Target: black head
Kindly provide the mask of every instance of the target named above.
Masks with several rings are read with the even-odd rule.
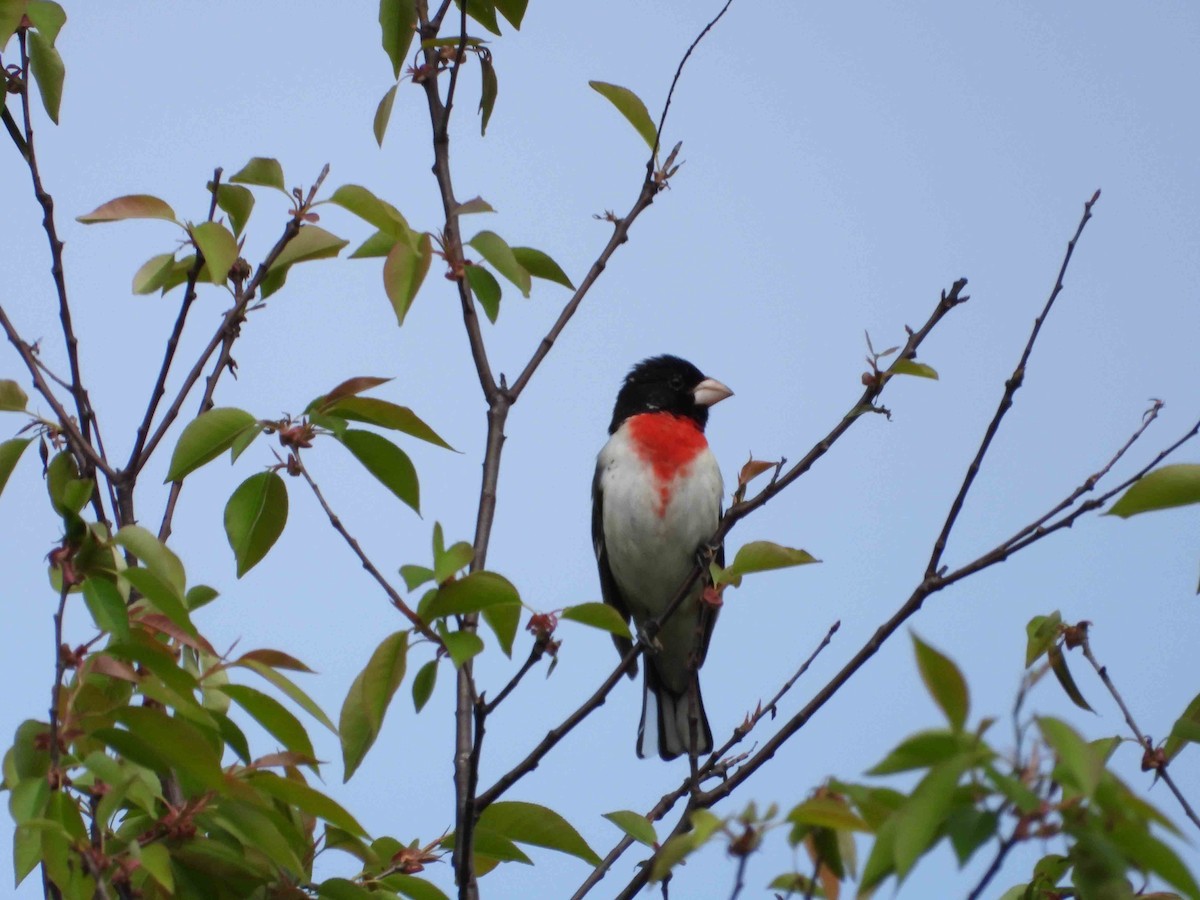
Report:
[[[707,377],[691,363],[672,355],[663,355],[644,360],[633,368],[627,376],[618,394],[609,433],[614,433],[625,419],[643,412],[663,411],[693,419],[703,429],[707,422],[709,407],[733,393],[723,384]]]

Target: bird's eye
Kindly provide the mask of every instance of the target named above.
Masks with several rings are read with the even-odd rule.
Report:
[[[669,385],[673,390],[680,390],[683,386],[683,377],[678,374],[670,376]]]

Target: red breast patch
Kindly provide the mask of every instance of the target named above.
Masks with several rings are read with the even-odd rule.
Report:
[[[629,418],[626,423],[635,450],[640,458],[652,467],[660,495],[658,512],[660,516],[664,515],[670,498],[670,484],[681,470],[688,466],[695,457],[707,447],[707,442],[698,424],[692,419],[661,412],[640,414]]]

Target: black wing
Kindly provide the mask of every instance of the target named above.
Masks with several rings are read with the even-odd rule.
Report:
[[[627,605],[617,585],[610,568],[606,551],[603,527],[603,496],[600,487],[601,468],[597,466],[592,489],[593,508],[592,513],[592,535],[594,549],[597,561],[602,598],[605,603],[614,608],[626,623],[631,622],[631,616]],[[633,642],[628,638],[614,634],[612,639],[619,654],[622,658],[633,649]],[[630,678],[635,676],[638,670],[636,658],[625,671]]]

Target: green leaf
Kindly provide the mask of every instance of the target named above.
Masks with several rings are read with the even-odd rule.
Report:
[[[61,57],[53,45],[52,40],[39,31],[27,32],[27,38],[31,72],[36,81],[43,105],[50,120],[58,125],[65,73],[65,66]]]
[[[234,234],[240,236],[251,214],[255,201],[253,193],[247,188],[233,184],[219,184],[217,188],[217,206],[228,215]]]
[[[317,896],[329,900],[376,900],[382,895],[367,890],[344,878],[337,877],[324,880],[317,888]],[[381,0],[385,5],[389,0]]]
[[[114,537],[114,542],[128,551],[141,560],[142,564],[167,584],[182,597],[187,583],[184,568],[178,557],[153,534],[143,527],[135,525],[129,525],[120,529]]]
[[[529,272],[532,276],[557,283],[573,291],[575,287],[563,270],[550,256],[537,249],[525,247],[512,247],[512,251],[519,264]]]
[[[1151,834],[1145,826],[1123,823],[1112,829],[1110,836],[1113,842],[1139,870],[1155,874],[1193,900],[1200,897],[1200,886],[1174,850]]]
[[[947,821],[947,831],[954,851],[960,866],[964,865],[984,843],[990,840],[996,835],[999,820],[996,812],[969,806],[963,806],[953,811]]]
[[[90,479],[80,479],[78,467],[72,455],[66,451],[61,451],[54,456],[47,467],[46,476],[47,491],[54,509],[61,515],[77,514],[90,499],[94,484]]]
[[[447,630],[441,636],[447,652],[451,659],[456,669],[483,651],[485,642],[474,632],[464,630],[452,631]]]
[[[897,873],[902,879],[917,861],[932,845],[951,808],[957,783],[968,764],[966,758],[960,757],[938,764],[922,779],[896,815],[895,836],[893,847],[893,859]]]
[[[112,728],[99,729],[92,735],[118,753],[161,774],[173,769],[186,781],[203,790],[220,790],[223,779],[217,751],[212,743],[193,725],[179,718],[169,716],[160,709],[148,707],[126,707],[117,712],[117,719],[128,727],[128,732]]]
[[[1052,670],[1063,689],[1074,704],[1080,708],[1090,712],[1095,712],[1083,697],[1070,672],[1065,657],[1057,645],[1052,645],[1049,650],[1049,662]]]
[[[528,0],[496,0],[495,7],[514,28],[519,30],[527,8]]]
[[[657,130],[644,103],[629,89],[613,84],[592,80],[589,85],[613,104],[617,109],[633,126],[653,151],[656,142]]]
[[[796,806],[787,816],[787,820],[795,824],[838,830],[869,832],[873,830],[863,819],[851,810],[844,800],[827,795],[813,797]]]
[[[133,293],[142,295],[151,294],[163,288],[174,270],[175,258],[173,253],[163,253],[152,257],[138,269],[133,277],[132,284]]]
[[[360,430],[348,430],[338,438],[363,466],[403,502],[419,513],[419,487],[416,470],[406,453],[385,438],[372,432]]]
[[[738,551],[732,564],[722,570],[716,570],[716,583],[739,586],[744,575],[760,572],[820,562],[806,551],[782,546],[769,541],[753,541],[742,546]]]
[[[1192,504],[1200,503],[1200,464],[1175,464],[1156,469],[1134,483],[1106,514],[1126,518],[1141,513]]]
[[[495,209],[486,201],[477,195],[476,197],[458,204],[454,209],[454,213],[459,216],[469,214],[490,213],[494,213]]]
[[[653,824],[644,816],[633,811],[625,810],[620,810],[603,814],[604,818],[610,821],[630,837],[651,848],[657,846],[658,840]]]
[[[246,654],[235,665],[248,668],[267,680],[299,706],[311,715],[331,732],[336,734],[337,730],[334,724],[319,706],[301,689],[293,682],[274,668],[256,659],[248,658],[251,654]]]
[[[906,738],[889,753],[880,763],[868,770],[867,774],[878,776],[918,769],[928,768],[962,753],[966,748],[965,736],[959,733],[942,730],[920,732]]]
[[[55,44],[58,35],[66,21],[67,17],[65,11],[59,3],[48,0],[29,0],[25,11],[33,25],[45,38],[51,45]]]
[[[1088,798],[1094,793],[1104,769],[1103,756],[1085,742],[1075,730],[1060,720],[1049,717],[1038,717],[1036,721],[1044,739],[1056,753],[1059,763],[1055,777],[1066,786],[1071,787]]]
[[[601,602],[589,602],[564,608],[561,613],[561,619],[573,621],[606,631],[616,635],[628,638],[632,637],[630,630],[626,622],[613,606]]]
[[[339,725],[345,772],[344,781],[349,780],[378,736],[388,706],[405,673],[408,631],[400,631],[386,637],[375,650],[367,665],[354,680],[343,704]]]
[[[135,194],[118,197],[103,204],[88,214],[77,217],[77,221],[86,224],[91,224],[136,219],[161,219],[174,222],[176,218],[173,209],[166,203],[155,196],[143,194]]]
[[[388,253],[383,268],[383,279],[385,292],[392,306],[399,325],[403,325],[404,320],[422,284],[430,266],[432,258],[431,242],[428,234],[422,234],[415,249],[407,240],[397,240]]]
[[[222,284],[226,281],[230,270],[239,255],[237,241],[233,234],[218,222],[204,222],[191,228],[191,235],[198,249],[203,255],[208,270],[209,280],[215,284]]]
[[[219,592],[210,586],[201,584],[192,587],[187,590],[185,597],[185,605],[189,611],[194,611],[213,601],[219,596]]]
[[[166,890],[168,896],[173,896],[175,885],[171,863],[170,852],[163,843],[151,842],[139,848],[137,859],[143,869],[161,886]]]
[[[424,664],[418,671],[413,681],[412,690],[415,711],[419,713],[427,703],[431,696],[436,684],[438,660],[434,659]]]
[[[347,397],[330,404],[323,404],[321,412],[342,418],[371,424],[410,435],[424,441],[451,450],[455,449],[410,409],[379,398]]]
[[[262,559],[282,534],[288,515],[288,494],[283,479],[272,470],[250,476],[234,491],[225,508],[224,523],[226,534],[237,564],[237,578],[241,577]]]
[[[230,178],[230,182],[236,184],[248,184],[275,188],[286,193],[282,168],[277,159],[260,157],[253,157],[243,168]]]
[[[195,637],[197,632],[189,617],[182,595],[156,573],[147,568],[131,567],[121,570],[121,578],[136,590],[155,608],[186,633]]]
[[[398,241],[396,237],[382,230],[377,231],[347,257],[351,259],[386,257]]]
[[[373,121],[373,132],[377,142],[381,148],[390,118],[398,85],[393,85],[384,95],[377,106]]]
[[[501,34],[496,17],[494,0],[472,0],[467,6],[467,15],[482,25],[489,31],[497,35]],[[463,5],[462,0],[456,0],[456,5],[461,9]]]
[[[0,411],[13,411],[20,412],[26,409],[28,397],[16,381],[9,379],[1,379],[0,384]]]
[[[493,324],[497,321],[502,293],[501,285],[487,269],[479,265],[471,265],[466,267],[465,272],[467,280],[475,297],[478,301],[489,321]]]
[[[1048,616],[1035,616],[1026,625],[1027,644],[1024,668],[1028,668],[1052,647],[1057,639],[1062,621],[1060,613],[1056,610]]]
[[[490,55],[479,54],[479,58],[481,74],[481,97],[478,111],[481,115],[481,135],[485,135],[487,126],[490,120],[498,94],[498,80]]]
[[[482,617],[495,634],[503,652],[511,658],[512,649],[520,618],[521,606],[517,604],[497,604],[486,608],[481,612]]]
[[[412,591],[421,585],[434,580],[435,576],[433,570],[429,568],[421,566],[407,564],[400,567],[399,571],[406,584],[407,590]]]
[[[591,865],[598,865],[602,860],[587,844],[579,834],[562,816],[550,809],[536,804],[517,801],[498,801],[488,806],[479,817],[478,830],[493,832],[517,843],[543,847],[565,853],[581,859]]]
[[[315,752],[305,729],[299,719],[275,699],[253,688],[243,685],[225,684],[219,686],[218,690],[230,697],[270,734],[280,741],[285,749],[315,760]]]
[[[427,608],[425,614],[430,619],[479,612],[489,607],[507,604],[519,606],[520,600],[517,590],[507,579],[497,573],[486,571],[476,571],[459,580],[449,582],[438,588],[437,594]]]
[[[296,236],[290,240],[271,266],[268,273],[263,279],[261,285],[261,294],[264,299],[277,291],[285,282],[291,266],[297,263],[321,259],[336,257],[348,242],[315,225],[308,224],[302,227]]]
[[[440,585],[445,583],[458,572],[469,565],[474,560],[474,549],[471,544],[461,540],[447,549],[435,551],[435,564],[433,572],[433,579]]]
[[[201,414],[184,428],[173,453],[165,483],[181,480],[186,476],[230,448],[242,432],[256,424],[256,419],[248,412],[234,408],[217,407]]]
[[[355,376],[340,383],[327,393],[317,398],[308,405],[306,412],[317,410],[321,412],[327,412],[336,404],[347,398],[355,396],[373,388],[388,383],[392,378],[372,376]]]
[[[530,273],[518,262],[511,247],[498,235],[491,231],[485,230],[476,234],[468,243],[473,248],[504,277],[518,287],[524,297],[529,297],[531,285]]]
[[[343,208],[379,229],[397,238],[410,238],[411,230],[405,218],[395,207],[379,198],[367,188],[353,184],[341,185],[327,201]]]
[[[916,362],[915,360],[901,358],[896,360],[889,369],[890,374],[902,374],[926,378],[934,380],[938,380],[938,373],[931,367],[923,363]]]
[[[26,447],[30,444],[32,439],[26,438],[13,438],[0,444],[0,492],[2,492],[10,476]]]
[[[920,673],[928,691],[956,731],[963,729],[969,710],[969,694],[966,682],[961,672],[953,661],[923,641],[914,633],[912,637]]]
[[[130,634],[126,604],[115,584],[108,580],[97,576],[90,576],[83,582],[82,591],[88,609],[97,627],[101,630],[111,634],[119,640],[127,640]]]
[[[415,0],[380,0],[379,12],[382,46],[392,65],[394,78],[399,78],[415,33],[417,18]]]
[[[1176,756],[1186,742],[1200,743],[1200,695],[1196,695],[1188,705],[1182,715],[1177,719],[1172,728],[1171,733],[1164,747],[1164,752],[1168,761]]]
[[[185,283],[188,279],[192,267],[196,259],[195,254],[189,254],[181,259],[175,260],[171,267],[163,276],[160,290],[161,296],[165,296],[172,289]]]

